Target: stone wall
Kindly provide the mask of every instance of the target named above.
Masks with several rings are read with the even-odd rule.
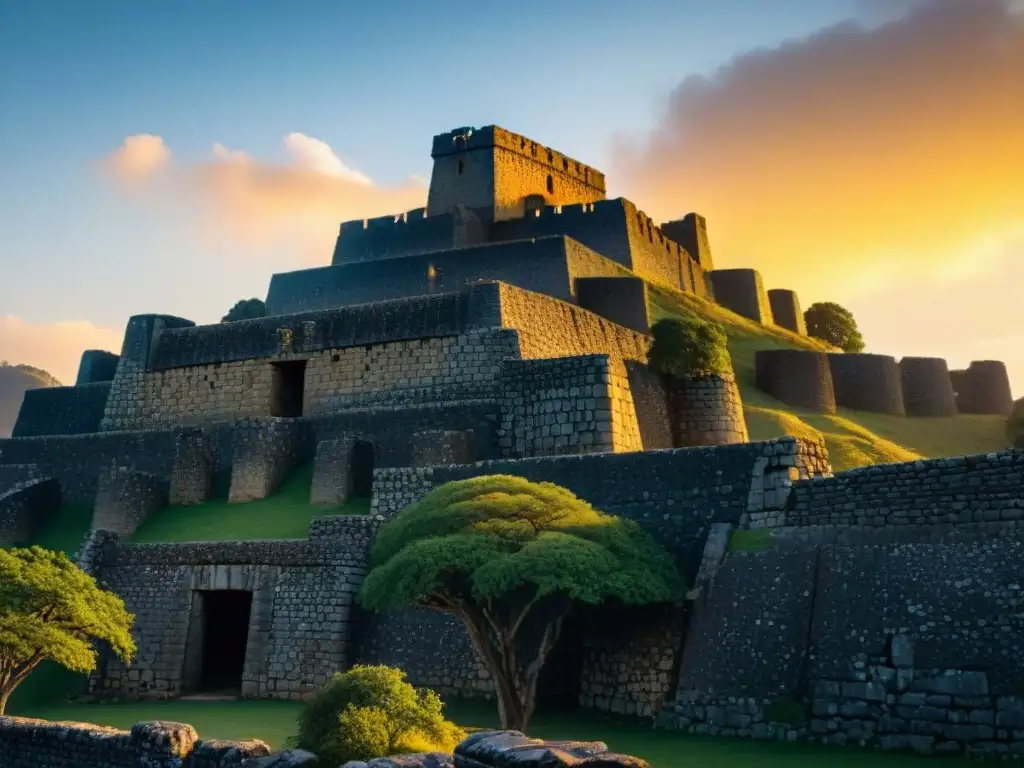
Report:
[[[579,305],[585,309],[629,329],[642,333],[650,333],[650,324],[646,283],[639,277],[596,277],[576,278],[575,283],[575,291]]]
[[[199,429],[183,429],[175,436],[175,455],[169,483],[169,496],[168,503],[172,505],[192,505],[199,504],[209,499],[212,495],[216,464],[212,449],[203,431]]]
[[[13,464],[0,464],[0,494],[2,494],[24,481],[38,478],[40,473],[37,465],[31,463]],[[0,459],[3,459],[2,450],[3,441],[0,441]]]
[[[665,379],[646,364],[640,361],[628,360],[625,364],[629,384],[644,450],[656,450],[676,447]]]
[[[708,237],[706,220],[704,216],[696,213],[689,213],[683,219],[662,223],[661,229],[667,237],[679,244],[702,269],[709,272],[714,269],[712,255]]]
[[[607,607],[589,612],[583,631],[583,655],[579,704],[589,709],[651,718],[660,711],[665,700],[674,690],[683,637],[684,611],[682,606],[658,605],[641,607]]]
[[[837,474],[831,477],[819,477],[795,482],[785,515],[789,526],[850,525],[873,526],[954,525],[1024,519],[1024,450],[1010,450],[999,453],[864,467]]]
[[[264,498],[276,491],[289,472],[297,466],[302,457],[301,445],[306,435],[306,425],[291,419],[245,420],[235,425],[233,432],[233,459],[228,500],[232,503],[250,501]]]
[[[906,415],[913,417],[952,417],[958,414],[955,394],[951,383],[949,370],[945,360],[938,358],[904,357],[900,362],[900,368]]]
[[[618,370],[614,371],[607,355],[582,356],[505,362],[502,377],[502,421],[499,440],[503,455],[510,458],[639,450],[642,446],[628,381]]]
[[[718,269],[708,274],[716,302],[742,316],[763,325],[773,325],[772,311],[760,273],[752,269]]]
[[[310,354],[286,353],[273,357],[154,371],[146,374],[139,396],[148,428],[276,415],[275,410],[275,387],[280,386],[278,363],[293,361],[305,365],[302,381],[302,416],[324,415],[347,407],[362,407],[392,403],[450,400],[493,394],[497,386],[503,359],[516,355],[514,331],[495,329],[474,331],[459,335],[336,348]]]
[[[26,390],[17,420],[12,430],[12,437],[28,437],[48,435],[65,435],[94,433],[99,431],[111,385],[109,381],[70,387],[46,387]]]
[[[749,438],[739,389],[734,374],[730,373],[696,378],[671,378],[667,384],[670,421],[674,447],[687,447],[721,445],[747,442]]]
[[[76,380],[76,386],[112,381],[116,372],[119,356],[111,352],[100,350],[85,350],[82,355]]]
[[[874,412],[901,416],[905,415],[905,408],[900,369],[895,359],[884,355],[844,353],[830,353],[828,359],[837,406],[862,411]]]
[[[127,537],[131,536],[144,521],[155,512],[168,504],[167,484],[152,474],[130,470],[124,467],[114,467],[100,476],[92,520],[92,528],[112,532]]]
[[[365,572],[367,535],[351,537],[331,536],[299,541],[269,541],[166,544],[120,544],[108,554],[102,569],[101,584],[124,598],[127,609],[136,616],[134,634],[139,651],[130,668],[106,654],[91,679],[91,689],[98,695],[116,694],[136,698],[168,698],[196,689],[201,661],[197,652],[204,631],[216,631],[216,616],[203,616],[202,592],[231,589],[252,592],[253,596],[241,695],[257,697],[300,698],[308,696],[332,674],[350,663],[350,612]],[[375,530],[379,520],[353,517],[349,525]]]
[[[900,529],[834,528],[826,536],[806,537],[806,529],[781,529],[773,536],[733,546],[694,606],[675,702],[662,713],[662,724],[699,733],[758,738],[808,739],[833,744],[861,744],[926,752],[1024,755],[1024,743],[1015,724],[1024,722],[1022,646],[1019,573],[1024,555],[1024,532],[1006,522],[996,536],[986,525],[904,527]]]
[[[15,485],[4,492],[0,492],[0,546],[7,546],[25,543],[56,514],[61,504],[61,495],[59,483],[53,478],[29,479]]]
[[[433,466],[455,464],[469,464],[479,460],[476,437],[472,430],[426,430],[412,434],[410,441],[411,466]]]
[[[779,326],[799,335],[806,336],[807,332],[805,318],[797,295],[794,291],[786,289],[772,289],[767,292],[770,307],[774,323]]]
[[[950,376],[956,396],[957,409],[960,413],[1008,416],[1013,408],[1013,399],[1007,370],[1004,363],[997,361],[973,361],[964,371],[951,371]]]
[[[822,413],[836,413],[836,400],[827,353],[802,350],[779,349],[757,351],[755,356],[756,374],[756,384],[758,388],[785,404]]]
[[[133,768],[144,765],[148,768],[228,768],[242,765],[244,760],[269,755],[271,750],[264,742],[257,740],[241,741],[201,740],[192,725],[169,722],[138,722],[127,731],[84,723],[62,722],[0,716],[0,765],[11,768]]]

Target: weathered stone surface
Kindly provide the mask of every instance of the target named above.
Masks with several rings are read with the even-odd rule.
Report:
[[[610,753],[605,742],[551,741],[532,739],[517,731],[488,731],[473,734],[456,747],[454,755],[454,768],[573,768],[586,766],[590,768],[650,768],[649,764],[637,758]]]
[[[301,766],[315,766],[320,759],[314,754],[302,749],[288,749],[280,753],[268,756],[256,757],[247,759],[241,763],[242,768],[297,768]]]

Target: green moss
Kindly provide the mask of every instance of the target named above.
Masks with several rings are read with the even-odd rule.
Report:
[[[664,318],[656,322],[652,328],[653,342],[649,352],[649,360],[651,367],[660,372],[674,376],[693,378],[733,372],[727,344],[727,335],[720,325],[706,321],[694,315]]]
[[[774,544],[774,538],[769,530],[737,530],[732,533],[728,546],[728,552],[742,552],[757,553],[772,548]]]

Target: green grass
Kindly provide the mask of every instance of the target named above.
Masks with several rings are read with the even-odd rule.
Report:
[[[784,744],[710,738],[668,731],[652,730],[649,726],[626,719],[580,711],[571,713],[539,714],[529,732],[536,738],[596,740],[605,741],[612,750],[645,758],[656,768],[809,768],[828,764],[837,768],[860,766],[890,767],[933,764],[938,759],[849,748],[824,748],[798,744]],[[122,704],[98,704],[34,708],[18,714],[52,720],[86,722],[126,729],[135,722],[158,719],[189,723],[194,726],[202,738],[240,739],[259,738],[279,750],[294,733],[301,703],[272,701],[209,702],[166,701],[161,702]],[[497,728],[498,724],[493,703],[457,701],[448,706],[445,714],[466,728]],[[969,765],[967,760],[941,760],[943,766]]]
[[[275,493],[262,500],[232,504],[223,499],[212,500],[199,505],[166,507],[158,511],[141,525],[132,538],[132,542],[147,543],[186,541],[205,541],[283,539],[305,538],[309,524],[313,518],[344,514],[366,514],[369,510],[369,500],[354,500],[337,507],[309,505],[309,497],[314,467],[309,463],[292,472]]]
[[[652,321],[667,317],[693,314],[723,325],[729,338],[729,350],[744,403],[746,420],[751,440],[764,440],[788,435],[825,441],[834,470],[839,471],[867,465],[997,451],[1008,447],[1004,418],[996,416],[963,416],[952,418],[909,418],[840,409],[836,415],[826,415],[787,406],[759,390],[755,384],[755,355],[758,350],[790,348],[831,351],[832,347],[818,340],[799,336],[779,327],[765,327],[697,296],[651,284],[649,288]]]
[[[764,551],[771,548],[774,542],[772,533],[767,530],[736,530],[731,534],[728,545],[728,552],[747,552],[754,553]]]

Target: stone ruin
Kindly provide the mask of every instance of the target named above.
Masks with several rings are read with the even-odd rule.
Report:
[[[605,200],[603,174],[522,137],[494,127],[437,135],[427,210],[342,224],[331,266],[273,276],[264,318],[203,326],[166,314],[131,317],[119,356],[86,353],[76,386],[29,391],[13,438],[0,441],[0,539],[14,543],[30,538],[63,503],[92,505],[95,516],[78,561],[136,615],[137,657],[130,667],[103,653],[89,686],[94,695],[159,700],[214,689],[248,697],[305,699],[333,673],[360,662],[401,666],[413,682],[449,695],[489,698],[492,683],[458,622],[419,608],[367,615],[355,600],[377,528],[440,483],[481,474],[506,473],[563,485],[602,511],[635,519],[670,551],[694,588],[683,603],[638,609],[607,606],[573,613],[540,685],[542,700],[653,719],[663,727],[723,735],[1005,755],[1024,755],[1024,647],[1019,574],[1024,563],[1024,451],[868,468],[833,475],[824,445],[796,438],[749,442],[736,380],[729,373],[696,381],[671,381],[650,370],[646,280],[744,306],[754,321],[769,322],[773,307],[752,270],[715,277],[704,219],[695,215],[657,227],[628,200]],[[758,383],[784,402],[828,412],[856,401],[885,412],[948,413],[946,365],[858,357],[848,369],[825,353],[780,351],[758,354]],[[201,504],[221,489],[232,503],[265,498],[297,467],[314,466],[310,502],[323,507],[304,539],[144,544],[131,542],[133,531],[162,506]],[[370,514],[338,515],[339,505],[362,497]],[[795,296],[776,294],[775,307],[798,307]]]

